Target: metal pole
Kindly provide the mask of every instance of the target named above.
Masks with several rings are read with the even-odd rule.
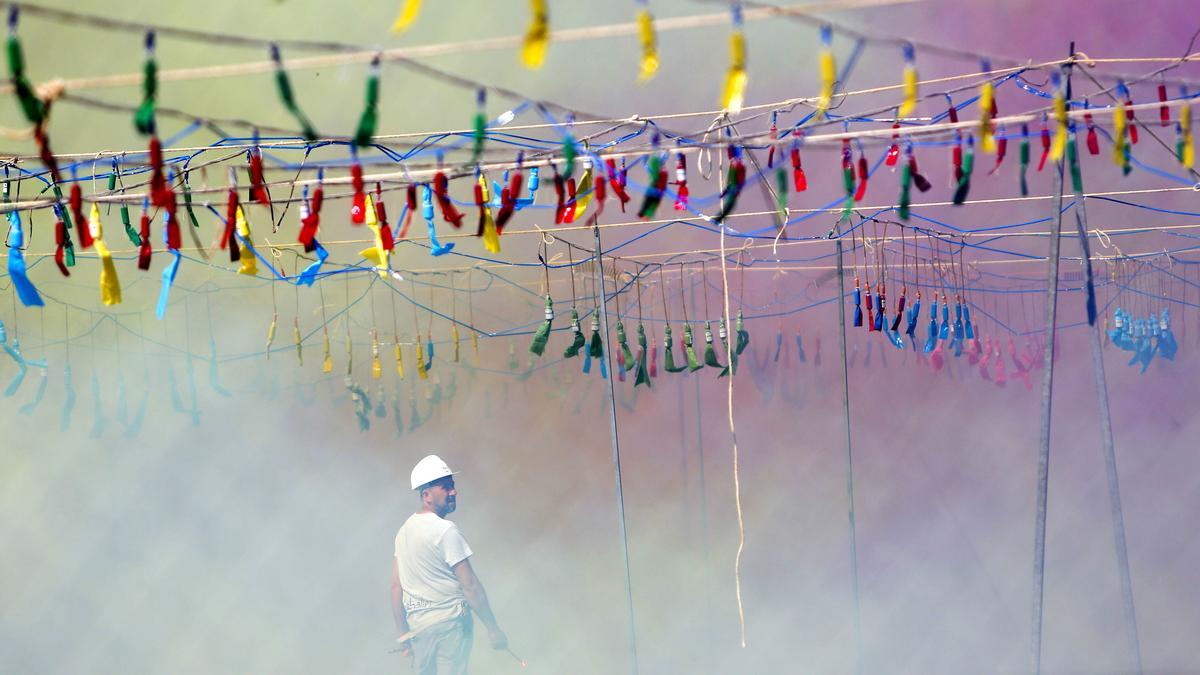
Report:
[[[1055,347],[1058,280],[1062,218],[1064,163],[1061,158],[1056,162],[1053,172],[1055,198],[1055,219],[1050,235],[1050,247],[1048,262],[1045,326],[1044,370],[1039,445],[1033,576],[1033,597],[1031,641],[1032,672],[1037,675],[1041,672],[1041,649],[1044,595],[1044,569],[1051,424],[1053,379],[1053,366]]]
[[[853,599],[854,603],[854,621],[856,656],[856,672],[863,673],[863,659],[857,554],[856,528],[852,452],[851,420],[850,413],[847,352],[845,297],[845,276],[843,258],[843,244],[840,235],[840,221],[835,227],[837,258],[837,270],[839,285],[839,299],[840,351],[843,382],[843,400],[847,465],[847,490]]]
[[[605,342],[608,346],[603,358],[608,360],[608,381],[611,440],[619,529],[624,570],[624,577],[629,619],[630,672],[636,675],[638,671],[636,629],[632,593],[629,548],[623,494],[623,488],[620,464],[620,454],[615,392],[613,381],[616,375],[612,358],[612,342],[610,338],[606,295],[603,270],[600,232],[597,219],[593,216],[594,252],[595,275],[599,293],[598,301],[600,306]]]
[[[1141,675],[1142,664],[1126,542],[1115,452],[1101,341],[1100,327],[1095,321],[1095,306],[1086,211],[1081,180],[1073,180],[1075,204],[1074,209],[1082,257],[1085,263],[1091,325],[1088,330],[1093,367],[1093,373],[1099,408],[1102,446],[1105,461],[1115,548],[1121,587],[1124,620],[1129,657],[1134,666],[1134,672]],[[1073,150],[1070,158],[1073,178],[1078,175],[1078,156]],[[1074,147],[1075,141],[1073,132],[1070,141]]]

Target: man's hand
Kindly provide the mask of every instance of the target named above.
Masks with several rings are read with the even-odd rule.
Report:
[[[507,649],[508,645],[507,637],[501,629],[497,628],[493,630],[489,630],[489,642],[492,648],[496,650],[503,650]]]

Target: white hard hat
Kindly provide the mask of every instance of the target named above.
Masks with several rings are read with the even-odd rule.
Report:
[[[414,491],[427,483],[455,474],[440,457],[431,454],[421,459],[414,467],[411,474],[411,486]]]

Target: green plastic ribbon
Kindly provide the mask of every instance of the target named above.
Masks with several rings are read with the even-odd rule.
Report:
[[[284,106],[301,126],[304,138],[309,141],[316,141],[318,136],[311,122],[298,106],[286,71],[283,66],[281,56],[277,45],[271,43],[270,48],[271,58],[275,65],[275,79],[277,91],[280,99]]]
[[[354,144],[359,147],[370,146],[372,138],[375,134],[378,121],[379,84],[380,76],[380,58],[377,54],[372,61],[369,70],[366,89],[365,104],[354,139]]]
[[[146,59],[143,67],[142,102],[136,110],[134,117],[134,125],[138,132],[144,135],[151,135],[155,133],[155,122],[156,100],[158,87],[157,76],[157,65],[155,57],[155,35],[153,31],[147,31],[145,38]]]

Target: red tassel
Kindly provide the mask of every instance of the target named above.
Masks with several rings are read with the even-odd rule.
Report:
[[[1099,155],[1099,149],[1098,140],[1091,113],[1085,113],[1084,117],[1087,129],[1086,146],[1091,155]]]
[[[354,192],[351,213],[351,222],[356,225],[362,225],[365,221],[365,204],[366,194],[364,190],[363,170],[360,164],[356,163],[351,167],[352,183]]]
[[[259,204],[270,205],[270,197],[266,187],[263,172],[263,161],[261,156],[261,152],[256,149],[250,154],[249,161],[249,171],[251,182],[251,201]]]
[[[1167,101],[1167,93],[1165,84],[1158,84],[1158,96],[1160,103],[1160,118],[1161,126],[1166,127],[1170,125],[1170,116],[1169,107],[1166,105]]]
[[[69,270],[65,264],[65,240],[67,236],[66,226],[61,217],[56,223],[55,230],[57,247],[56,248],[54,258],[56,264],[63,276],[67,277],[71,276]]]
[[[900,152],[898,141],[899,134],[895,130],[899,129],[900,123],[896,122],[892,124],[893,133],[892,138],[893,142],[887,153],[885,161],[886,166],[893,167],[897,164]]]
[[[302,225],[298,241],[303,245],[306,252],[311,252],[316,249],[314,241],[319,229],[320,219],[319,211],[323,200],[323,187],[318,185],[311,198],[311,202],[308,215],[302,219]]]
[[[657,346],[656,341],[651,340],[651,345],[649,371],[650,377],[657,377]]]
[[[1051,139],[1050,134],[1044,122],[1041,131],[1041,138],[1042,152],[1037,170],[1040,172],[1043,170],[1049,155],[1051,144]]]
[[[81,189],[78,183],[74,183],[71,188],[69,200],[70,204],[70,208],[78,230],[79,236],[79,244],[82,249],[87,249],[92,247],[93,243],[93,238],[90,232],[90,226],[82,211],[82,194]]]
[[[553,182],[556,198],[555,223],[562,225],[564,218],[565,182],[555,166]]]
[[[563,222],[569,224],[575,222],[575,213],[577,209],[575,204],[577,188],[576,179],[573,177],[567,180],[567,203],[564,215]]]
[[[142,270],[150,270],[151,255],[152,251],[150,241],[150,218],[148,213],[143,210],[140,221],[140,237],[141,241],[138,258],[138,268]]]
[[[477,181],[474,186],[474,197],[475,203],[479,211],[478,222],[476,236],[481,238],[484,233],[485,224],[486,206],[483,197],[483,186]]]
[[[631,200],[624,188],[624,183],[621,181],[615,166],[615,160],[606,158],[605,162],[607,170],[609,181],[614,193],[620,201],[622,212],[624,212],[624,205]]]
[[[1128,130],[1130,138],[1130,142],[1133,144],[1138,144],[1138,128],[1135,122],[1135,116],[1134,111],[1131,106],[1133,105],[1132,100],[1125,100],[1125,111],[1128,124]]]
[[[406,192],[406,199],[407,211],[404,222],[399,233],[399,238],[403,240],[406,236],[414,215],[417,209],[417,191],[415,185],[409,185]]]
[[[167,187],[163,193],[164,207],[166,211],[167,243],[167,247],[172,250],[178,250],[181,245],[181,235],[177,217],[177,203],[176,196],[173,190]]]
[[[794,190],[800,192],[807,190],[807,182],[806,175],[802,166],[800,151],[798,146],[793,146],[791,150],[791,163],[793,168]]]
[[[684,211],[688,209],[689,192],[687,181],[686,159],[683,153],[678,153],[677,157],[676,176],[675,184],[676,188],[676,199],[674,203],[674,209],[678,211]],[[771,152],[774,153],[774,146],[771,146]]]
[[[434,194],[441,209],[444,221],[451,223],[455,228],[461,228],[464,216],[454,205],[448,194],[448,180],[443,171],[439,171],[434,175],[433,188]]]
[[[955,143],[952,150],[952,163],[954,179],[955,184],[961,181],[963,175],[962,164],[963,155],[961,135],[956,134]]]
[[[602,175],[597,175],[594,185],[595,195],[597,203],[597,215],[602,214],[605,201],[607,194],[607,179]]]
[[[381,186],[377,182],[376,189],[376,196],[375,203],[376,217],[380,231],[381,244],[384,250],[390,251],[394,251],[394,240],[391,228],[388,222],[386,208],[381,196]]]
[[[1001,130],[1001,134],[999,138],[997,138],[997,153],[995,165],[993,167],[988,173],[988,175],[994,175],[998,170],[1006,155],[1008,141],[1002,125]]]
[[[864,153],[860,152],[857,165],[859,184],[854,197],[854,201],[858,202],[862,201],[865,196],[865,192],[867,188],[868,180],[868,164]]]
[[[157,136],[152,136],[149,145],[149,154],[151,169],[150,194],[150,201],[152,205],[160,208],[166,206],[165,190],[167,189],[167,184],[164,176],[163,159],[161,144]]]

